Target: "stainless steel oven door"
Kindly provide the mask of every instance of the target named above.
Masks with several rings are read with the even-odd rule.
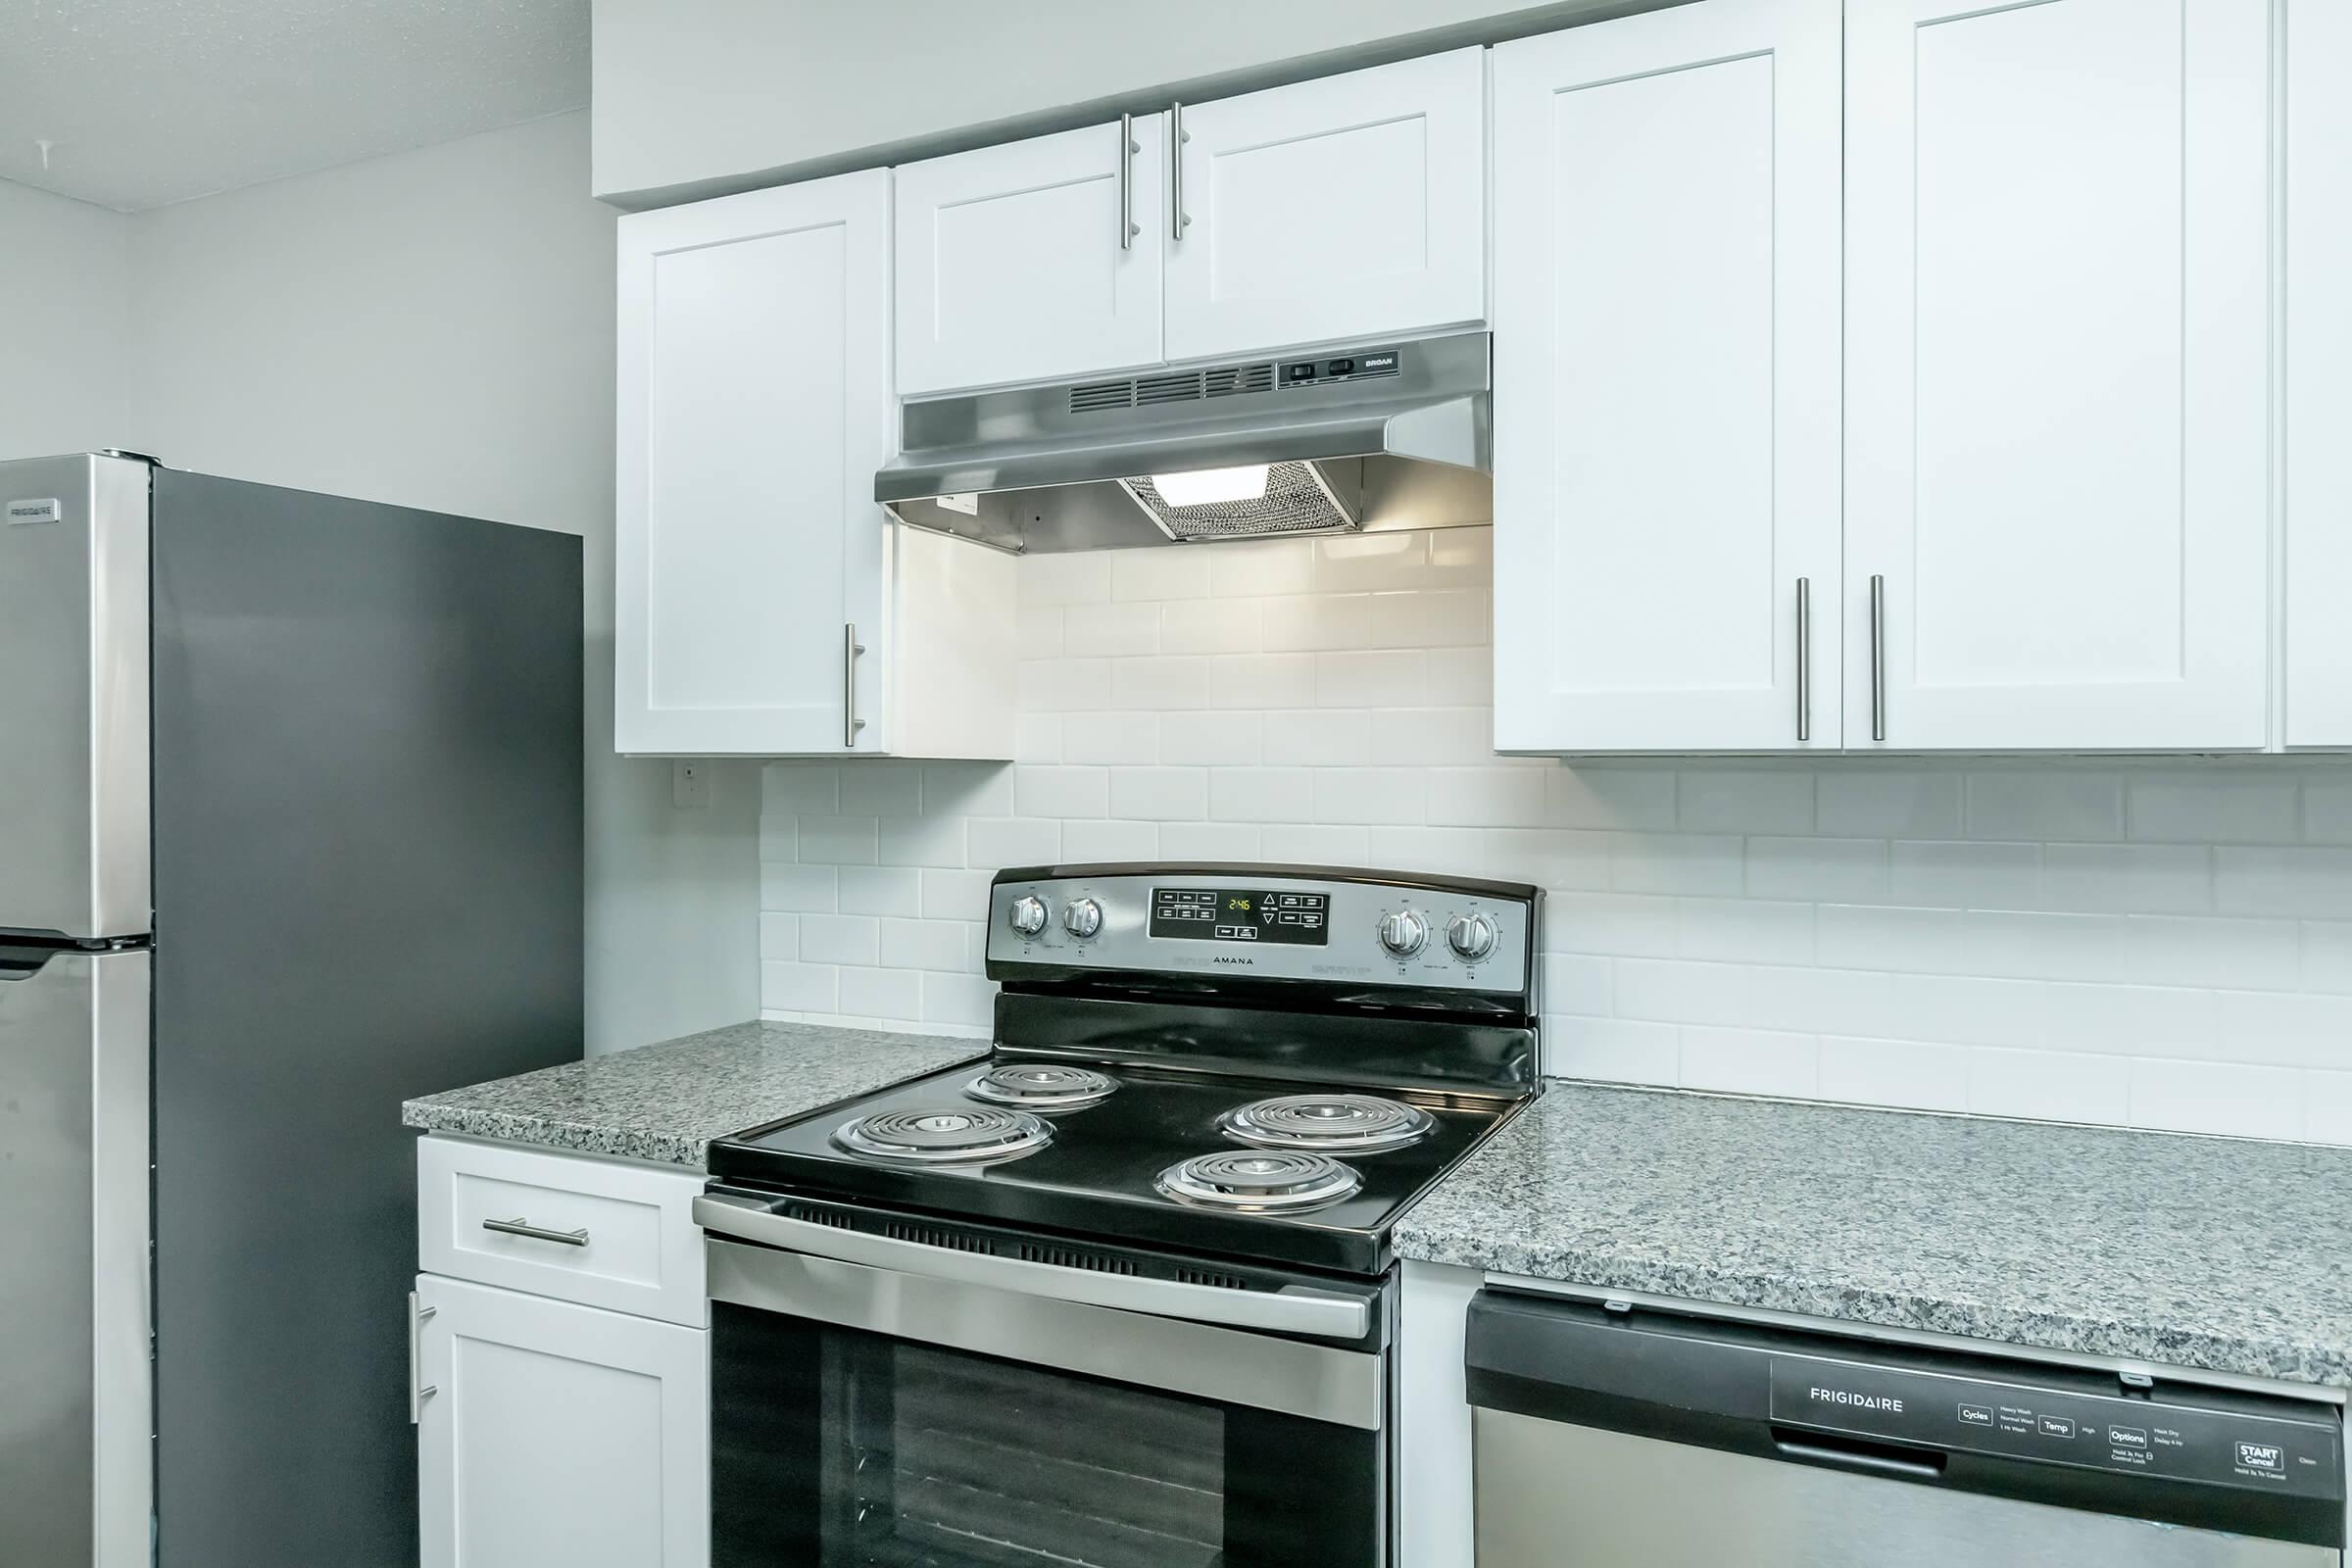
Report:
[[[791,1562],[808,1568],[899,1563],[967,1568],[1081,1563],[1102,1568],[1221,1568],[1233,1564],[1381,1568],[1387,1563],[1388,1299],[1382,1286],[1235,1285],[1119,1274],[1091,1250],[1092,1267],[994,1254],[954,1232],[924,1227],[925,1241],[815,1223],[728,1201],[701,1199],[712,1302],[712,1561],[720,1568]],[[1297,1315],[1285,1330],[1257,1325]]]

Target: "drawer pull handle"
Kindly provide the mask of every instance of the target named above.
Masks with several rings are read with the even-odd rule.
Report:
[[[481,1228],[495,1233],[573,1247],[586,1247],[589,1241],[589,1231],[585,1227],[571,1231],[557,1231],[531,1225],[519,1217],[513,1220],[483,1219]]]

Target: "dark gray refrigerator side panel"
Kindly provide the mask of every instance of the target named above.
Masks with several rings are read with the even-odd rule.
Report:
[[[149,930],[148,712],[149,466],[134,460],[81,455],[0,463],[0,932],[74,939],[135,937]]]
[[[0,1561],[57,1568],[113,1568],[146,1562],[151,1509],[148,1227],[150,955],[143,950],[104,953],[0,944]]]
[[[408,1419],[404,1303],[416,1266],[414,1137],[398,1124],[403,1099],[574,1058],[582,1049],[581,562],[575,537],[159,470],[154,530],[158,1554],[162,1568],[248,1568],[260,1564],[413,1565],[416,1559],[415,1443]]]

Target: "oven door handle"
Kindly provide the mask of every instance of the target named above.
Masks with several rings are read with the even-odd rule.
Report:
[[[692,1204],[693,1219],[707,1231],[824,1258],[1050,1298],[1210,1324],[1352,1342],[1363,1339],[1371,1329],[1371,1304],[1363,1298],[1302,1287],[1258,1292],[1098,1272],[1053,1264],[961,1251],[799,1220],[775,1213],[759,1200],[720,1194],[696,1197]]]

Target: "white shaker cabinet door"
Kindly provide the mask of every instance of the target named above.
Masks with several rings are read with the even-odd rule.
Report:
[[[890,173],[878,170],[620,218],[616,498],[615,736],[620,752],[784,755],[845,751],[849,625],[870,652],[858,660],[860,749],[887,749],[888,716],[868,695],[886,692],[885,514],[872,499],[872,476],[891,452],[889,276]]]
[[[2285,743],[2297,747],[2352,748],[2352,7],[2341,0],[2291,0],[2287,8],[2286,107],[2285,456]]]
[[[895,278],[898,390],[906,396],[1146,367],[1161,362],[1164,116],[1135,117],[1123,152],[1116,122],[905,165],[896,172]]]
[[[1170,361],[1257,353],[1278,347],[1471,324],[1485,319],[1485,50],[1465,49],[1182,108],[1175,117],[1173,222],[1166,249],[1166,347]]]
[[[2010,7],[1947,0],[1874,0],[1847,13],[1846,739],[1850,749],[2256,749],[2267,734],[2270,19],[2267,0],[2053,0]]]
[[[1549,752],[1788,750],[1838,745],[1839,0],[1703,0],[1495,47],[1495,727],[1499,749]]]
[[[418,1410],[421,1568],[706,1568],[709,1561],[708,1337],[703,1331],[426,1275],[418,1277],[416,1379],[423,1393]]]

